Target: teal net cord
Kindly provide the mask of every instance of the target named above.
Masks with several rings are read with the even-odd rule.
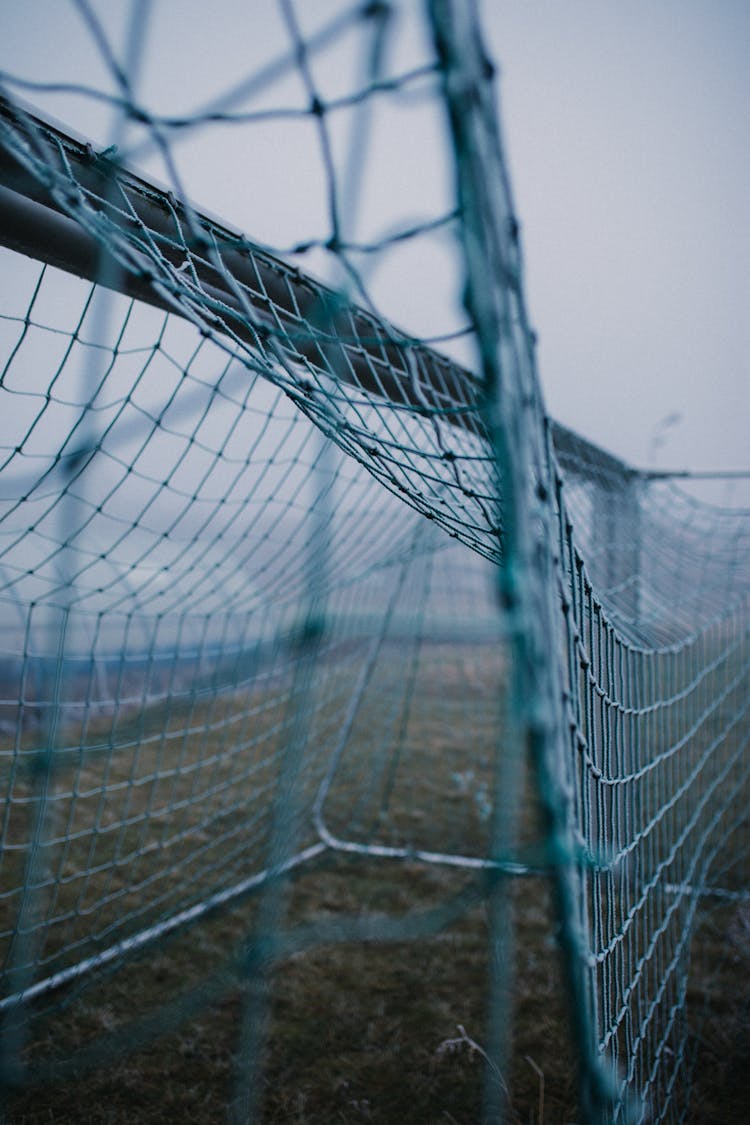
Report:
[[[513,1120],[512,1066],[518,899],[542,880],[550,889],[568,1013],[563,1030],[577,1068],[576,1121],[686,1120],[692,1063],[687,1004],[692,932],[709,898],[743,901],[747,888],[749,513],[706,505],[673,481],[643,474],[547,417],[524,300],[521,246],[496,109],[495,79],[473,5],[437,1],[405,15],[386,4],[341,5],[326,23],[288,0],[274,8],[275,47],[259,68],[191,112],[171,114],[138,93],[155,12],[133,3],[121,62],[110,30],[82,0],[72,6],[107,81],[33,82],[0,72],[0,615],[2,1074],[9,1095],[112,1060],[200,1013],[231,987],[241,989],[230,1111],[235,1121],[262,1120],[263,1056],[273,1002],[273,966],[329,944],[425,942],[481,906],[488,922],[485,1118]],[[319,204],[310,230],[292,209],[254,241],[190,202],[182,146],[226,131],[240,150],[260,153],[252,174],[273,183],[275,153],[288,131]],[[129,972],[144,979],[179,940],[250,900],[254,908],[238,948],[218,948],[164,1005],[144,994],[107,1034],[66,1038],[60,1051],[39,1050],[46,1029]],[[426,906],[290,918],[293,880],[333,855],[350,864],[355,897],[360,863],[450,872]],[[435,145],[444,179],[417,214],[407,182],[393,191],[395,214],[381,212],[368,186],[401,128],[422,131]],[[407,267],[445,279],[448,312],[432,327],[388,281]],[[104,110],[115,123],[92,143],[49,121],[45,98]]]

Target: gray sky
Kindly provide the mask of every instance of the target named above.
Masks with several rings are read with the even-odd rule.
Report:
[[[541,375],[551,414],[636,464],[699,468],[750,468],[747,432],[750,264],[750,225],[746,181],[749,164],[750,3],[731,0],[482,0],[491,49],[501,68],[502,118],[526,257],[528,305],[539,339]],[[309,128],[288,124],[254,130],[250,146],[229,128],[208,130],[178,146],[178,162],[191,198],[252,236],[281,246],[326,229],[323,183],[311,169],[320,163]],[[155,8],[138,85],[146,103],[171,112],[188,112],[282,51],[287,42],[273,1],[219,0],[210,11],[196,0],[162,0]],[[449,175],[442,138],[434,118],[416,104],[390,111],[372,131],[358,233],[380,233],[392,221],[438,213],[447,199]],[[98,82],[106,77],[68,0],[4,0],[0,67],[37,78]],[[439,331],[457,320],[450,303],[456,282],[446,265],[450,250],[438,239],[416,256],[402,249],[380,267],[372,286],[389,316],[412,331]],[[81,133],[107,137],[112,115],[79,99],[50,99],[48,109]],[[393,65],[420,57],[419,0],[404,0]],[[297,6],[308,30],[342,8],[339,0],[306,0]],[[319,72],[327,95],[346,88],[350,75],[341,53]],[[119,42],[128,5],[113,0],[95,5]],[[265,105],[301,98],[293,80],[270,86]],[[144,157],[139,165],[164,180],[164,170]],[[661,420],[678,413],[680,421],[660,431]]]
[[[664,445],[655,452],[660,466],[750,467],[748,435],[748,357],[750,353],[750,213],[747,184],[750,167],[750,5],[743,0],[569,0],[485,1],[493,49],[502,66],[503,118],[517,207],[522,219],[531,317],[539,332],[541,367],[549,409],[561,420],[639,464],[650,462],[657,423],[674,411],[682,414],[681,422],[663,433]]]

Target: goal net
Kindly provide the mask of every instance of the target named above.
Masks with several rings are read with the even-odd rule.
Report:
[[[190,114],[168,110],[138,89],[148,5],[134,3],[120,58],[112,29],[84,0],[73,6],[104,78],[31,82],[3,73],[0,89],[0,343],[2,456],[0,534],[2,850],[0,854],[3,1078],[10,1091],[113,1057],[180,1023],[241,982],[232,1106],[238,1121],[262,1116],[261,1071],[274,965],[332,943],[425,941],[482,907],[486,921],[485,1112],[489,1120],[514,1113],[512,1019],[518,960],[530,938],[522,918],[547,886],[570,1015],[560,1017],[578,1072],[574,1103],[582,1121],[682,1120],[692,1070],[686,1007],[692,935],[699,907],[711,894],[739,902],[746,890],[748,723],[748,513],[705,505],[671,480],[650,478],[547,417],[524,300],[520,242],[494,104],[495,84],[472,6],[440,0],[396,18],[387,4],[337,5],[328,20],[283,0],[258,67]],[[218,176],[246,175],[244,213],[222,222],[192,202],[202,163],[222,160],[220,138],[236,155]],[[305,877],[336,861],[353,887],[345,910],[318,902],[301,918],[289,904]],[[141,985],[203,934],[202,953],[167,999]],[[372,905],[364,876],[377,862],[414,892]],[[120,977],[135,983],[113,1026],[88,1025]],[[210,937],[231,910],[242,912],[242,940]],[[94,143],[75,135],[77,105],[86,121],[107,121]],[[62,98],[74,129],[51,123]],[[75,1030],[57,1036],[61,1011]]]

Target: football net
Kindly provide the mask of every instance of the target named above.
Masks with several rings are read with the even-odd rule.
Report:
[[[97,86],[22,82],[3,74],[0,125],[2,455],[0,533],[2,848],[0,890],[3,1078],[11,1086],[50,1079],[37,1029],[121,971],[145,973],[174,937],[251,898],[255,910],[241,965],[197,972],[191,988],[154,1012],[145,1000],[124,1028],[65,1049],[65,1066],[100,1060],[193,1013],[240,974],[247,984],[238,1030],[236,1120],[255,1119],[271,967],[293,952],[333,941],[419,941],[484,902],[489,926],[486,1115],[508,1113],[507,1092],[491,1076],[511,1055],[513,905],[527,878],[544,876],[552,891],[583,1121],[681,1120],[690,1079],[686,1007],[691,932],[702,900],[745,893],[748,749],[748,513],[705,505],[671,481],[647,476],[547,418],[524,304],[519,239],[494,105],[495,86],[471,5],[434,1],[402,52],[388,4],[356,5],[315,26],[303,5],[279,4],[280,51],[237,85],[190,115],[165,114],[137,92],[144,6],[134,5],[124,65],[88,3],[76,6],[109,80]],[[461,889],[439,894],[427,909],[316,919],[295,927],[287,920],[290,878],[331,854],[366,861],[455,870]],[[249,177],[246,224],[265,206],[271,229],[254,241],[193,205],[180,164],[183,144],[228,133],[237,152],[266,155]],[[403,128],[433,142],[441,186],[419,207],[400,180],[408,153],[385,144]],[[94,148],[28,105],[55,96],[104,109],[116,123]],[[288,130],[295,150],[284,177],[320,199],[300,226],[297,192],[287,225],[275,213],[273,169]],[[437,326],[414,296],[434,279],[444,287]]]

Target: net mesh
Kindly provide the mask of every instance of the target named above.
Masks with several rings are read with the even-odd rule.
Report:
[[[180,935],[236,903],[253,903],[240,958],[197,962],[190,984],[162,1007],[146,992],[116,1029],[56,1044],[57,1068],[112,1056],[189,1016],[238,979],[244,986],[232,1104],[237,1121],[259,1113],[260,1068],[270,1009],[269,965],[333,941],[427,939],[483,903],[488,933],[485,1116],[516,1113],[504,1075],[512,1063],[513,930],[541,878],[551,889],[570,1014],[565,1031],[579,1064],[575,1107],[582,1121],[684,1120],[692,1067],[686,1008],[691,938],[699,907],[710,895],[743,896],[747,869],[748,513],[709,506],[667,480],[652,479],[547,418],[523,298],[518,230],[494,107],[494,82],[472,6],[433,2],[422,22],[382,4],[356,5],[317,25],[287,0],[278,5],[281,53],[194,113],[165,115],[135,93],[148,5],[134,4],[123,65],[93,7],[74,5],[108,78],[98,86],[25,82],[6,72],[0,90],[2,454],[0,534],[2,833],[0,915],[3,967],[3,1075],[9,1087],[50,1080],[42,1029],[93,994],[100,1010],[115,972],[152,972]],[[266,145],[270,126],[274,153],[268,164],[273,252],[192,206],[177,157],[186,138],[231,131],[231,145]],[[290,876],[332,856],[456,872],[457,882],[436,882],[425,910],[368,907],[289,924]],[[368,170],[385,163],[377,143],[404,119],[450,161],[432,213],[415,220],[401,162],[372,178],[395,214],[368,198]],[[117,123],[96,150],[27,109],[29,96],[103,105]],[[294,174],[323,202],[310,230],[273,212],[273,170],[286,128],[294,140]],[[420,287],[436,271],[450,300],[409,319],[411,287],[393,281],[410,264]],[[157,160],[169,189],[131,168]],[[367,231],[369,201],[381,233]]]

